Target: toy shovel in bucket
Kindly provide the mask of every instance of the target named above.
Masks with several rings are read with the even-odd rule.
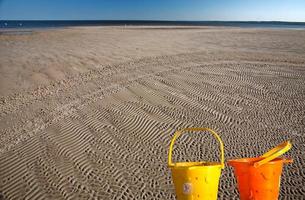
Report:
[[[293,163],[292,159],[280,158],[279,157],[291,149],[292,144],[288,141],[281,144],[259,157],[255,158],[244,158],[232,160],[228,160],[228,164],[234,167],[234,170],[238,185],[238,189],[240,194],[240,200],[277,200],[279,195],[281,172],[282,174],[282,168],[284,163]]]

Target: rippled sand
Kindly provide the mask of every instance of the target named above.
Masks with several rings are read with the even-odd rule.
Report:
[[[224,141],[226,158],[247,157],[257,156],[285,140],[291,140],[294,148],[286,155],[294,159],[294,163],[285,167],[283,173],[280,198],[291,199],[302,199],[305,192],[303,185],[305,180],[304,160],[305,102],[305,30],[277,30],[222,28],[205,27],[153,28],[93,27],[36,31],[26,34],[0,33],[0,199],[175,199],[175,194],[167,161],[168,146],[174,131],[183,127],[199,126],[210,127],[216,130]],[[210,135],[192,133],[180,138],[174,151],[174,160],[217,160],[219,152],[217,144]],[[237,199],[238,194],[232,169],[228,165],[222,173],[218,199]]]

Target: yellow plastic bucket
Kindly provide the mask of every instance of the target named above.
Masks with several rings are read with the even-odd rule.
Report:
[[[171,170],[177,198],[179,200],[216,200],[217,198],[219,180],[221,173],[221,171],[224,167],[224,148],[223,143],[220,137],[212,130],[208,128],[187,128],[176,132],[170,144],[169,152],[168,157],[168,165]],[[220,142],[221,159],[221,163],[213,162],[182,162],[172,163],[172,152],[175,141],[182,133],[188,131],[207,131],[213,134],[213,136]]]

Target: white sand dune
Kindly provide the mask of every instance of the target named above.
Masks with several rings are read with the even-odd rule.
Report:
[[[25,35],[0,35],[1,92],[0,103],[0,199],[176,199],[167,162],[168,146],[174,131],[182,127],[201,126],[214,128],[224,141],[226,158],[246,157],[257,156],[285,140],[292,140],[293,148],[287,155],[294,159],[294,164],[285,166],[281,184],[280,199],[302,199],[305,192],[303,185],[305,177],[303,153],[305,149],[304,143],[305,119],[305,50],[304,31],[294,30],[266,30],[213,28],[191,29],[101,28],[77,28],[73,29],[41,31]],[[218,145],[210,135],[192,133],[180,138],[174,151],[175,160],[218,160]],[[219,192],[219,199],[237,199],[238,195],[232,169],[227,166],[221,177]]]

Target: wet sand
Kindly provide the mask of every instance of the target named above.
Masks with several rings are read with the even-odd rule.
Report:
[[[291,140],[294,148],[286,155],[294,159],[294,163],[284,167],[280,195],[280,199],[302,199],[305,192],[303,185],[305,178],[304,162],[305,100],[305,30],[217,28],[209,27],[173,27],[137,27],[84,27],[35,31],[24,34],[0,34],[0,199],[174,199],[175,195],[167,162],[168,145],[175,130],[185,127],[211,127],[219,133],[225,145],[225,159],[258,156],[284,140]],[[192,134],[180,138],[174,151],[174,160],[218,160],[218,145],[209,134]],[[218,199],[239,199],[232,169],[228,165],[222,173]]]

